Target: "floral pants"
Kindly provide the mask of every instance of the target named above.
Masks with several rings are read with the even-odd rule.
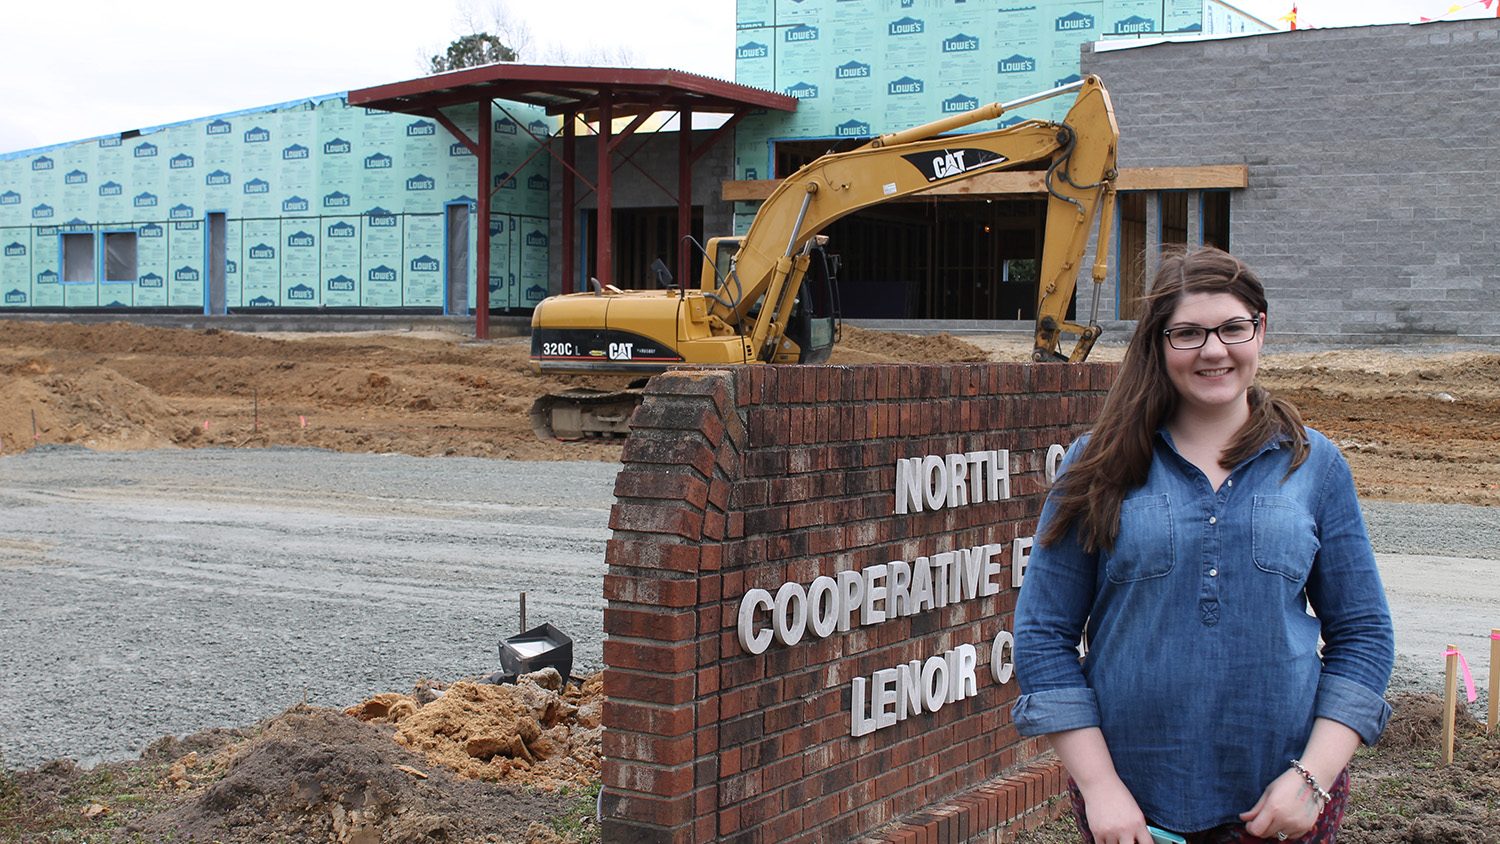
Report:
[[[1182,834],[1189,844],[1257,844],[1268,841],[1278,844],[1334,844],[1343,818],[1349,790],[1349,777],[1346,769],[1335,781],[1330,791],[1331,799],[1324,808],[1314,828],[1303,836],[1281,842],[1274,837],[1267,839],[1249,834],[1242,823],[1228,823],[1206,830]],[[1095,844],[1087,824],[1084,800],[1075,782],[1070,777],[1069,782],[1074,818],[1078,826],[1083,844]]]

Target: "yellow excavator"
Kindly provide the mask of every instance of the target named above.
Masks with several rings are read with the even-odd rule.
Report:
[[[827,238],[818,233],[841,217],[870,206],[996,170],[1046,167],[1047,213],[1039,285],[1034,361],[1084,361],[1101,331],[1095,319],[1113,218],[1118,130],[1109,96],[1098,77],[1090,77],[1010,102],[992,104],[897,133],[883,135],[854,150],[823,155],[785,179],[762,204],[745,236],[709,239],[697,288],[673,286],[665,266],[655,269],[665,289],[627,291],[591,279],[592,291],[549,297],[533,313],[531,360],[542,372],[659,372],[674,364],[717,365],[824,362],[837,338],[836,259],[823,250]],[[534,430],[544,440],[623,435],[640,393],[635,388],[612,392],[578,389],[539,398],[530,411]],[[1077,95],[1062,123],[1030,119],[1006,128],[968,134],[942,135],[1030,104],[1069,93]],[[1100,220],[1093,274],[1093,312],[1086,326],[1065,321],[1095,218]],[[1078,335],[1069,355],[1058,352],[1063,333]]]

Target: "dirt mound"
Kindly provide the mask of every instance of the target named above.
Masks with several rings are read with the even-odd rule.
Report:
[[[878,363],[934,363],[983,362],[991,359],[990,354],[979,346],[945,333],[927,336],[910,335],[862,329],[847,325],[842,327],[839,343],[835,347],[829,363],[844,365]]]
[[[301,705],[268,722],[254,739],[205,761],[179,762],[168,779],[197,790],[168,810],[131,825],[131,830],[153,839],[240,842],[278,840],[331,841],[358,844],[434,841],[515,841],[541,838],[528,832],[535,818],[549,817],[558,810],[557,801],[524,788],[474,782],[456,776],[395,745],[386,727],[363,723],[338,711]]]
[[[561,679],[554,669],[526,676],[512,686],[457,682],[425,706],[407,695],[381,694],[347,711],[350,715],[373,722],[397,724],[393,741],[467,778],[489,781],[519,782],[535,787],[555,790],[570,785],[587,785],[598,779],[600,767],[602,675],[594,675],[582,684],[559,691]]]

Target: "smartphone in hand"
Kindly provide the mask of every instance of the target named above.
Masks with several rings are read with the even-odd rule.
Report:
[[[1156,844],[1186,844],[1186,839],[1179,835],[1148,825],[1147,829]]]

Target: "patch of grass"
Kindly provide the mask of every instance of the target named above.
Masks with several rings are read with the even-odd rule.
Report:
[[[584,788],[575,790],[565,787],[558,792],[563,796],[572,797],[563,812],[559,815],[550,819],[550,826],[557,835],[574,844],[597,844],[600,839],[600,828],[597,818],[597,808],[602,782],[596,782]]]

